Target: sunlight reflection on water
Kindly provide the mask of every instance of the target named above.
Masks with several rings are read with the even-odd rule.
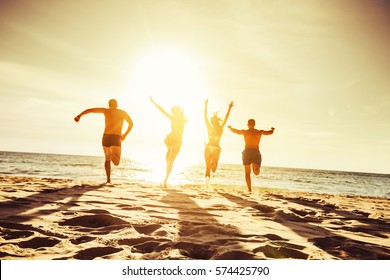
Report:
[[[256,177],[252,175],[252,184],[254,188],[260,187],[335,194],[358,195],[390,198],[390,174],[381,174],[350,172],[305,169],[270,167],[263,166],[261,175]],[[60,155],[29,153],[0,152],[0,173],[8,175],[64,178],[82,181],[105,181],[104,157],[88,156]],[[119,182],[144,183],[160,184],[165,176],[165,161],[144,164],[124,158],[119,166],[112,168],[112,180]],[[204,176],[205,168],[204,164],[188,164],[178,161],[175,165],[167,184],[180,186],[191,185],[203,186],[205,182]],[[230,186],[245,190],[246,188],[243,169],[242,165],[220,163],[216,173],[212,175],[211,184],[215,186]]]

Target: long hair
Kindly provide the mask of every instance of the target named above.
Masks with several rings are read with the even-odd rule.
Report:
[[[215,112],[211,118],[210,117],[210,122],[212,126],[212,128],[219,132],[222,132],[223,129],[222,124],[222,119],[218,117],[218,112]]]
[[[178,106],[176,105],[172,107],[171,110],[173,117],[180,119],[185,119],[184,110]]]

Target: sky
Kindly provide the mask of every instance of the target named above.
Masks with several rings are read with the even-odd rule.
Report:
[[[182,149],[177,160],[182,163],[202,162],[204,145],[207,140],[207,132],[203,119],[204,99],[209,98],[209,115],[216,111],[223,118],[231,100],[235,103],[227,125],[244,130],[248,119],[254,118],[258,129],[276,128],[272,136],[263,136],[260,147],[263,157],[263,165],[272,166],[384,173],[390,172],[390,0],[302,0],[298,1],[278,0],[188,0],[184,1],[172,0],[54,1],[0,0],[0,121],[1,127],[0,150],[90,155],[102,155],[101,138],[104,127],[103,115],[93,114],[84,116],[78,124],[72,119],[86,108],[107,107],[108,99],[117,98],[120,108],[128,112],[135,125],[122,147],[123,156],[151,165],[164,161],[165,152],[164,139],[170,130],[169,121],[149,102],[149,95],[168,111],[174,104],[183,107],[187,120]],[[241,164],[241,152],[244,146],[243,138],[225,129],[221,143],[222,150],[220,162]]]

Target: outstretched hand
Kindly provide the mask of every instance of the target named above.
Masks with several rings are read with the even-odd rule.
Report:
[[[80,120],[80,115],[79,115],[74,118],[75,122],[79,122]]]
[[[234,106],[234,102],[232,100],[229,104],[229,106],[230,108]]]

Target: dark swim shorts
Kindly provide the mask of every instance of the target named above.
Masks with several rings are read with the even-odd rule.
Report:
[[[242,157],[243,165],[249,165],[253,163],[256,164],[261,165],[262,159],[262,157],[259,150],[257,149],[245,149],[242,153]]]
[[[121,137],[120,135],[112,134],[104,134],[102,140],[102,145],[105,147],[109,147],[114,146],[121,147]]]

